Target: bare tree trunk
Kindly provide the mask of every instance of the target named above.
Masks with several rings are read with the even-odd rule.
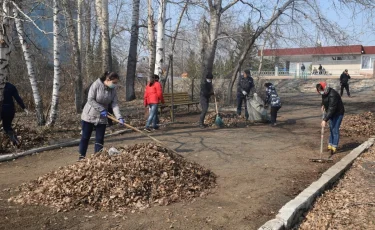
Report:
[[[75,100],[76,112],[81,114],[82,110],[82,98],[83,86],[82,82],[81,65],[81,58],[79,46],[77,36],[77,32],[73,21],[72,14],[71,10],[73,7],[69,5],[69,0],[63,0],[63,2],[66,14],[66,18],[70,43],[72,47],[73,68],[73,72],[75,81]]]
[[[169,56],[173,58],[173,53],[175,49],[175,44],[176,42],[179,29],[182,19],[183,16],[186,10],[189,3],[189,0],[185,3],[185,5],[180,14],[175,30],[171,39],[172,39],[172,43],[171,54]],[[166,83],[168,79],[169,69],[171,65],[171,59],[169,59],[169,61],[167,69],[165,76],[166,76],[164,80],[163,81],[163,92],[165,88],[165,83]]]
[[[154,73],[155,67],[155,58],[156,54],[155,39],[155,35],[154,28],[155,24],[153,19],[154,15],[153,9],[152,6],[152,0],[148,0],[148,38],[149,58],[149,70],[148,77],[151,78],[152,78]]]
[[[96,5],[97,19],[101,30],[102,48],[102,70],[103,72],[112,70],[111,59],[110,39],[109,35],[109,31],[108,8],[108,0],[96,0],[96,2],[95,7]]]
[[[83,42],[82,36],[83,38],[82,34],[83,28],[82,30],[83,22],[83,13],[82,8],[83,4],[83,0],[77,0],[77,30],[78,48],[80,53],[82,54],[82,40]]]
[[[264,26],[258,27],[254,34],[251,38],[248,44],[242,52],[238,63],[233,71],[230,84],[229,84],[228,89],[228,93],[227,97],[229,103],[230,102],[232,98],[233,87],[237,77],[237,73],[242,65],[248,52],[249,52],[254,44],[256,39],[277,19],[287,8],[287,7],[291,5],[295,0],[290,0],[286,2],[285,2],[283,6],[279,8],[278,9],[275,13]]]
[[[158,75],[161,79],[162,77],[162,69],[165,62],[164,51],[164,46],[165,26],[164,28],[165,23],[166,7],[167,1],[165,0],[160,0],[159,11],[158,18],[157,31],[156,52],[156,57],[155,68],[154,73]]]
[[[60,25],[59,16],[59,6],[58,4],[59,0],[54,0],[53,3],[53,34],[54,40],[53,38],[54,46],[53,50],[54,56],[54,70],[53,89],[50,116],[47,125],[50,126],[54,125],[55,122],[57,118],[58,112],[59,93],[60,85],[60,48],[59,29]]]
[[[13,9],[13,13],[14,15],[17,32],[22,48],[27,68],[28,74],[33,94],[34,104],[35,102],[35,107],[37,122],[38,125],[41,126],[45,125],[45,118],[43,112],[43,103],[42,99],[40,95],[38,86],[31,55],[29,51],[28,46],[24,38],[24,33],[22,20],[21,22],[17,9]]]
[[[3,94],[6,80],[9,78],[9,61],[11,50],[10,48],[12,44],[12,38],[10,34],[7,34],[11,32],[10,27],[10,4],[8,0],[5,0],[1,3],[3,3],[2,8],[3,8],[0,17],[1,22],[0,33],[0,61],[1,59],[0,66],[0,113],[1,115],[4,96]]]
[[[132,24],[131,31],[131,38],[129,50],[128,61],[127,65],[126,86],[126,101],[130,101],[135,99],[135,91],[134,89],[136,73],[137,59],[137,54],[139,26],[139,12],[140,0],[133,0]]]
[[[217,40],[219,32],[221,15],[240,0],[234,0],[230,2],[226,7],[222,7],[222,0],[207,0],[209,8],[210,21],[208,24],[208,31],[203,32],[202,35],[204,34],[207,37],[202,40],[204,43],[201,44],[202,47],[201,52],[202,57],[201,66],[201,83],[203,84],[205,77],[208,72],[213,72],[213,68],[215,56],[217,45]],[[202,24],[206,24],[205,20]],[[201,25],[204,27],[206,25]]]
[[[92,0],[86,0],[85,9],[86,14],[85,15],[85,47],[85,51],[86,53],[85,60],[86,66],[85,64],[86,72],[86,79],[88,82],[91,81],[91,73],[92,65],[93,53],[91,41],[91,18]]]
[[[220,23],[221,13],[216,11],[217,10],[211,10],[210,15],[209,34],[207,38],[206,39],[206,46],[204,50],[202,62],[202,67],[201,73],[202,71],[202,77],[201,82],[204,82],[206,74],[209,72],[213,73],[213,68],[215,56],[217,45],[217,39],[220,26]]]
[[[84,52],[85,51],[83,41],[83,33],[84,21],[84,17],[83,8],[84,0],[77,0],[77,35],[78,45],[78,49],[80,53],[81,60],[81,68],[82,82],[84,78],[85,80],[85,72],[82,66],[84,57],[85,57]]]

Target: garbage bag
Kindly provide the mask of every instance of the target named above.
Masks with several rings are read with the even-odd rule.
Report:
[[[246,97],[247,109],[249,116],[249,121],[256,122],[267,122],[270,120],[268,115],[267,113],[267,109],[264,108],[264,101],[256,94],[258,93],[255,93],[251,96]]]

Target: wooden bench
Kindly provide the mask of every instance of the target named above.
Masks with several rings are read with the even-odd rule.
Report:
[[[187,92],[178,92],[173,94],[173,103],[174,107],[176,106],[180,106],[184,105],[188,106],[188,111],[189,113],[190,105],[196,105],[196,107],[199,103],[199,101],[193,101],[190,97]],[[159,103],[160,113],[162,113],[163,108],[170,107],[171,109],[172,105],[172,94],[170,93],[165,93],[163,94],[165,103],[163,104]],[[171,117],[172,115],[172,108],[171,110]]]

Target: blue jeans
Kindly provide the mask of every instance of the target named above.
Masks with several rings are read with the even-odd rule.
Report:
[[[339,130],[343,117],[343,115],[337,115],[339,116],[332,117],[330,120],[330,130],[329,145],[336,148],[338,146],[339,142],[340,135]]]
[[[96,131],[95,138],[95,145],[94,149],[95,153],[100,152],[103,148],[105,131],[106,127],[106,124],[100,124],[96,125],[96,127],[93,123],[85,122],[87,121],[82,121],[82,135],[81,140],[79,146],[79,152],[80,156],[85,157],[88,147],[89,142],[94,126],[95,126],[95,133]]]
[[[158,108],[158,104],[151,104],[149,105],[150,109],[150,113],[146,123],[146,126],[144,127],[148,128],[151,124],[152,121],[153,125],[153,128],[157,128],[157,116]]]
[[[247,103],[246,96],[245,96],[242,94],[237,93],[237,115],[241,115],[242,105],[243,101],[245,105],[245,118],[248,119],[249,115],[247,109]]]

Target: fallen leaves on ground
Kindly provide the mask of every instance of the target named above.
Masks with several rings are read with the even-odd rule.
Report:
[[[375,135],[375,117],[373,113],[371,112],[366,112],[364,113],[352,115],[344,115],[344,116],[341,127],[340,128],[340,132],[343,136],[352,137],[363,136],[367,137],[370,136]]]
[[[60,168],[56,171],[47,174],[28,184],[23,184],[20,188],[21,193],[9,199],[10,201],[22,204],[30,204],[52,206],[64,211],[72,209],[85,208],[99,210],[118,211],[143,209],[155,205],[164,205],[183,200],[190,200],[196,197],[203,196],[208,193],[210,188],[214,188],[216,178],[215,174],[196,163],[187,161],[184,157],[173,153],[164,148],[151,143],[123,147],[119,149],[120,153],[111,156],[105,151],[72,165]]]
[[[375,229],[375,193],[374,189],[375,179],[375,149],[374,147],[356,160],[351,168],[343,177],[333,189],[328,191],[319,198],[317,200],[312,210],[307,214],[306,218],[298,228],[302,230],[321,229]]]
[[[245,122],[245,118],[244,117],[240,117],[236,114],[227,114],[219,113],[219,115],[223,122],[225,127],[238,127]],[[206,115],[204,123],[208,125],[209,126],[215,126],[216,114],[216,112],[213,112]]]

